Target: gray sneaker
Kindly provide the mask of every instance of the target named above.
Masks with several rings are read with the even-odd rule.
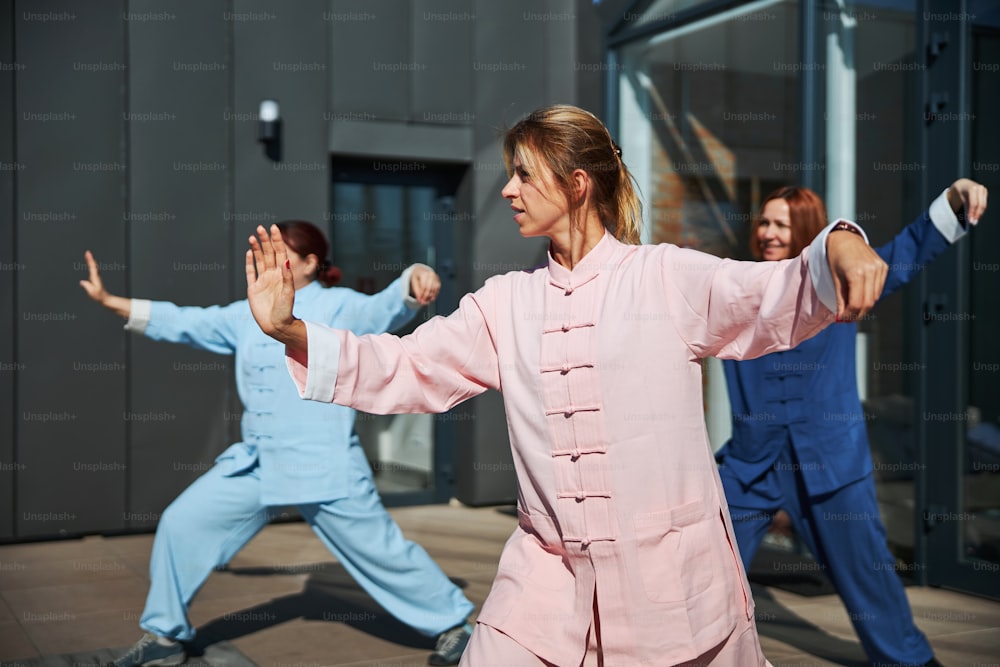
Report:
[[[165,646],[159,643],[156,635],[145,632],[138,642],[134,645],[122,656],[108,667],[137,667],[142,665],[159,666],[170,666],[182,664],[187,657],[182,643],[177,642],[169,646]]]
[[[449,666],[458,664],[471,636],[472,628],[471,624],[465,623],[444,632],[438,636],[435,651],[428,657],[428,664],[435,666]]]

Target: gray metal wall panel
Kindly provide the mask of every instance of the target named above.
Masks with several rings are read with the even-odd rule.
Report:
[[[500,137],[496,129],[510,127],[524,114],[552,100],[548,97],[547,41],[551,26],[549,21],[525,19],[525,15],[540,11],[537,3],[522,0],[508,3],[475,2],[475,38],[470,62],[474,78],[473,112],[477,116],[474,130],[473,195],[477,216],[472,248],[471,277],[472,289],[476,289],[491,275],[533,266],[544,256],[546,244],[538,239],[522,240],[511,217],[509,205],[499,194],[507,178],[500,153]],[[516,489],[502,402],[498,396],[482,396],[475,399],[476,420],[459,435],[459,452],[456,496],[463,502],[474,505],[509,501]]]
[[[509,127],[525,114],[541,106],[553,103],[581,104],[577,92],[581,87],[593,92],[598,73],[583,67],[577,44],[578,11],[594,12],[592,8],[567,0],[545,3],[522,0],[508,3],[474,2],[475,34],[472,57],[475,124],[474,128],[473,197],[477,216],[472,248],[471,282],[474,290],[491,275],[533,266],[544,260],[547,242],[536,239],[523,239],[518,235],[507,202],[499,194],[507,178],[501,157],[497,129]],[[516,484],[511,462],[502,402],[498,396],[482,396],[475,399],[476,420],[459,435],[457,498],[471,505],[507,502],[515,494]],[[461,451],[463,439],[469,441],[467,451]]]
[[[477,118],[474,139],[475,160],[473,167],[476,178],[474,195],[480,216],[473,248],[476,265],[473,279],[476,287],[492,274],[527,266],[544,256],[546,244],[538,239],[526,240],[518,235],[507,203],[499,194],[507,178],[500,152],[500,136],[497,130],[510,127],[525,114],[545,104],[556,101],[548,96],[547,46],[548,22],[536,20],[524,21],[524,13],[538,12],[537,3],[527,0],[501,4],[485,1],[476,2],[477,27],[473,58],[475,73],[475,111]]]
[[[17,159],[28,167],[18,171],[15,260],[29,270],[0,275],[0,290],[19,283],[14,321],[0,333],[0,351],[22,339],[9,358],[22,369],[8,376],[15,393],[19,482],[37,522],[15,538],[151,525],[162,509],[238,433],[239,406],[232,393],[232,359],[124,335],[120,321],[87,301],[75,283],[83,274],[82,249],[94,248],[111,291],[197,304],[222,303],[246,294],[241,265],[247,236],[256,225],[294,216],[323,223],[329,210],[329,132],[341,121],[371,123],[373,138],[384,121],[444,126],[450,134],[468,126],[468,137],[446,151],[472,161],[456,202],[472,221],[456,231],[458,290],[475,290],[489,275],[534,264],[544,256],[544,242],[519,239],[499,191],[505,181],[496,132],[537,106],[554,101],[575,102],[599,74],[574,70],[573,63],[595,60],[558,14],[573,6],[568,0],[542,8],[527,0],[499,6],[491,3],[318,0],[293,3],[233,0],[206,3],[133,2],[82,11],[78,3],[23,3],[14,7],[16,42],[29,59],[18,76]],[[493,395],[470,403],[477,419],[461,423],[457,444],[465,463],[509,461],[501,400]],[[283,117],[283,161],[270,162],[256,138],[259,100],[279,99]],[[465,478],[461,499],[479,503],[508,501],[514,487],[513,475],[493,474],[489,479]],[[83,464],[124,462],[127,449],[131,495],[126,499],[124,472],[83,469]],[[395,138],[400,153],[413,154],[413,134]],[[390,156],[393,147],[372,142],[372,154]],[[62,512],[77,514],[76,520],[51,520]],[[63,110],[77,117],[60,121]],[[580,0],[578,11],[594,9]]]
[[[920,375],[916,404],[917,458],[925,470],[917,484],[914,515],[916,562],[926,562],[926,583],[931,585],[974,586],[977,574],[985,577],[964,553],[965,529],[963,520],[934,520],[932,516],[960,516],[966,508],[961,500],[966,462],[965,455],[971,362],[968,346],[971,325],[969,289],[970,244],[963,241],[931,263],[920,278],[924,281],[924,323],[919,329],[920,358],[927,361]],[[919,5],[917,53],[927,54],[921,84],[924,127],[921,143],[920,201],[929,201],[939,193],[941,185],[952,183],[956,174],[966,174],[970,164],[971,101],[968,88],[971,56],[969,41],[972,35],[967,22],[951,20],[949,12],[966,10],[965,3],[954,4],[943,0],[925,0]],[[936,118],[929,113],[934,96],[947,101],[942,117]],[[930,56],[930,40],[943,36],[947,44],[936,57]]]
[[[547,38],[544,42],[546,49],[545,57],[542,65],[546,71],[547,96],[552,102],[578,104],[577,95],[577,75],[586,63],[581,63],[577,45],[577,18],[575,0],[555,0],[545,3],[545,7],[535,7],[522,13],[522,19],[526,22],[542,22],[546,24]]]
[[[576,32],[575,44],[576,76],[575,104],[592,111],[607,122],[603,105],[603,91],[605,79],[608,73],[605,50],[602,20],[598,12],[600,3],[596,8],[592,0],[576,0],[575,14],[576,18],[574,25]]]
[[[231,177],[229,121],[231,79],[230,38],[233,22],[226,0],[182,4],[154,0],[130,2],[129,39],[129,220],[131,296],[202,306],[231,302],[230,275],[243,267],[233,264],[228,216]],[[229,443],[227,419],[233,372],[232,358],[135,336],[131,346],[131,400],[123,415],[130,432],[130,480],[127,513],[129,527],[152,525],[168,503],[204,470]]]
[[[19,416],[17,536],[75,533],[121,527],[124,501],[125,431],[120,414],[124,391],[124,340],[119,323],[88,301],[79,288],[84,248],[91,247],[106,259],[123,258],[121,194],[124,184],[122,107],[123,53],[122,5],[115,3],[85,5],[67,0],[17,3],[15,20],[17,61],[25,66],[16,79],[17,155],[26,166],[18,175],[17,255],[24,268],[18,275],[17,358],[26,367],[17,380]],[[109,289],[122,289],[122,272],[107,272]]]
[[[374,120],[411,120],[411,83],[413,70],[428,64],[414,61],[412,49],[411,3],[397,0],[337,0],[327,12],[331,43],[331,87],[329,108],[335,118]]]
[[[472,128],[468,126],[444,124],[422,125],[393,122],[374,123],[361,121],[335,120],[329,124],[329,144],[331,152],[340,156],[361,156],[394,159],[405,159],[460,163],[470,163],[472,155]]]
[[[14,196],[15,174],[19,168],[14,149],[15,136],[14,75],[18,67],[14,51],[14,8],[12,0],[4,0],[0,5],[0,61],[4,65],[0,70],[0,116],[0,310],[4,324],[0,326],[0,417],[0,540],[14,537],[15,480],[18,463],[15,457],[16,418],[15,391],[15,379],[20,371],[20,364],[15,356],[14,329],[11,324],[19,319],[14,300],[16,278],[19,265],[16,252],[14,222],[16,215]]]
[[[236,61],[234,111],[241,117],[249,112],[255,119],[261,100],[271,98],[279,100],[282,120],[282,158],[280,162],[270,161],[257,141],[257,122],[233,122],[234,157],[234,253],[241,261],[248,247],[247,238],[259,224],[267,225],[282,219],[296,218],[308,220],[323,228],[329,212],[330,178],[329,174],[327,94],[329,83],[328,25],[324,17],[329,8],[325,0],[305,0],[276,7],[265,0],[236,2],[238,12],[255,15],[267,12],[278,17],[270,21],[243,21],[235,24],[234,51]],[[246,297],[245,275],[234,273],[236,294]]]
[[[475,120],[473,109],[473,81],[475,74],[471,66],[474,25],[479,19],[466,0],[415,0],[412,20],[412,60],[417,66],[411,71],[411,120],[416,123],[428,123],[471,126]]]

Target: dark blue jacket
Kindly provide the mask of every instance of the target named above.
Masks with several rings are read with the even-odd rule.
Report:
[[[717,457],[744,485],[749,486],[771,468],[785,443],[790,439],[808,493],[813,496],[830,492],[868,475],[873,469],[867,438],[865,416],[857,390],[855,352],[857,328],[856,323],[835,323],[792,350],[772,353],[756,359],[737,361],[725,360],[724,366],[733,419],[731,439],[719,450]],[[892,241],[876,250],[889,266],[883,297],[900,288],[949,246],[949,242],[931,219],[930,212],[942,210],[936,201],[932,207],[899,233]]]

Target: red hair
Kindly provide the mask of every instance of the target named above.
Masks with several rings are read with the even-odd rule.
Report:
[[[761,259],[761,253],[757,239],[757,230],[760,224],[760,215],[768,202],[777,199],[783,199],[788,203],[791,233],[791,241],[789,245],[789,259],[798,256],[812,241],[827,224],[827,214],[821,198],[812,190],[803,186],[784,186],[772,192],[762,201],[759,212],[754,218],[750,232],[750,249],[755,259]]]
[[[311,223],[299,220],[287,220],[277,223],[285,244],[296,253],[304,258],[311,254],[316,256],[318,264],[315,277],[325,287],[329,287],[339,282],[341,275],[341,270],[326,259],[329,249],[328,243],[321,230]]]

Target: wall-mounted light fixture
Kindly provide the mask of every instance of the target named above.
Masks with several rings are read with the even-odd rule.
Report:
[[[278,101],[273,99],[265,99],[260,102],[258,117],[259,121],[258,128],[258,141],[264,144],[265,154],[273,161],[281,161],[281,124],[280,109]]]

